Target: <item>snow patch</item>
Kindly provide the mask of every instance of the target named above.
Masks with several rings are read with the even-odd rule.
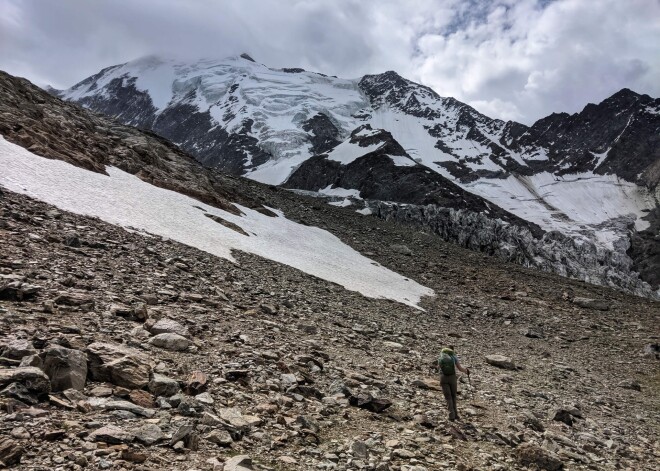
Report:
[[[339,207],[347,207],[352,205],[352,203],[350,199],[346,198],[340,201],[334,201],[327,203],[330,205],[331,205]]]
[[[329,153],[327,158],[330,160],[336,161],[346,165],[367,154],[376,150],[384,144],[381,143],[372,144],[366,147],[362,147],[349,141],[344,141],[338,145]]]
[[[347,189],[339,187],[333,187],[333,185],[328,185],[327,187],[319,190],[318,193],[322,195],[329,196],[336,196],[350,198],[362,199],[360,195],[360,191],[355,189]]]
[[[269,217],[253,210],[236,205],[246,215],[238,216],[218,209],[178,193],[153,186],[132,175],[113,167],[107,167],[108,176],[79,168],[62,161],[42,158],[0,137],[0,185],[11,191],[23,194],[78,214],[96,217],[110,223],[143,231],[171,239],[232,261],[231,250],[241,250],[284,264],[370,297],[391,299],[417,308],[422,297],[434,295],[432,290],[387,269],[377,266],[327,231],[294,223],[278,213],[278,217]],[[210,219],[205,214],[214,215],[239,226],[251,236],[245,236]]]
[[[408,157],[404,156],[394,156],[388,155],[394,163],[395,166],[401,166],[406,167],[415,166],[416,164],[417,163]]]

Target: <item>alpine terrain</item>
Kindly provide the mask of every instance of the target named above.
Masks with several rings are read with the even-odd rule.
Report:
[[[578,114],[556,113],[529,126],[490,118],[452,98],[438,96],[433,90],[405,79],[393,72],[347,80],[294,68],[273,69],[254,61],[248,54],[221,60],[201,60],[190,64],[153,56],[105,69],[66,90],[50,90],[60,97],[169,139],[207,167],[323,197],[335,205],[350,206],[359,212],[428,229],[446,240],[524,265],[649,297],[660,297],[660,189],[660,100],[624,89],[599,104],[589,104]]]
[[[576,115],[554,115],[530,127],[488,119],[468,106],[390,73],[349,81],[294,69],[272,70],[245,57],[185,64],[152,57],[107,69],[64,92],[48,91],[0,71],[0,467],[24,470],[191,470],[226,471],[327,470],[409,471],[554,470],[655,470],[660,459],[660,357],[657,290],[658,101],[626,90]],[[470,373],[458,379],[458,420],[449,420],[437,369],[440,350],[452,344]]]

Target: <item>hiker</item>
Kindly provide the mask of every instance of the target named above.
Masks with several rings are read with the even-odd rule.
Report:
[[[456,354],[453,346],[442,348],[438,363],[438,367],[440,374],[440,382],[444,396],[446,400],[449,413],[449,420],[453,421],[458,419],[457,404],[457,381],[456,368],[461,372],[465,373],[469,376],[471,370],[462,366]]]

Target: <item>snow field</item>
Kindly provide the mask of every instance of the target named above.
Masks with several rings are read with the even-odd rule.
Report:
[[[295,268],[369,297],[389,299],[417,308],[422,297],[434,295],[432,290],[374,263],[326,231],[294,223],[283,216],[271,217],[237,205],[245,216],[236,216],[178,193],[156,187],[116,168],[107,167],[108,176],[88,171],[58,160],[52,160],[40,157],[0,137],[0,185],[11,191],[23,194],[56,206],[60,209],[83,215],[97,217],[108,223],[139,230],[171,239],[232,261],[231,250],[242,250]],[[238,225],[251,236],[245,236],[210,219],[205,214],[214,215]]]

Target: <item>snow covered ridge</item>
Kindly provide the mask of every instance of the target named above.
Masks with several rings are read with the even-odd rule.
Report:
[[[134,176],[112,167],[107,168],[108,176],[88,171],[58,160],[52,160],[40,157],[0,137],[0,186],[54,205],[61,209],[83,215],[97,217],[106,222],[168,238],[233,261],[231,250],[242,250],[295,268],[362,294],[368,297],[389,299],[418,308],[422,297],[434,295],[432,290],[387,269],[360,254],[326,231],[294,223],[281,215],[272,217],[238,206],[245,216],[236,216],[175,192],[153,186]],[[207,215],[216,217],[240,227],[246,235],[215,221]]]

